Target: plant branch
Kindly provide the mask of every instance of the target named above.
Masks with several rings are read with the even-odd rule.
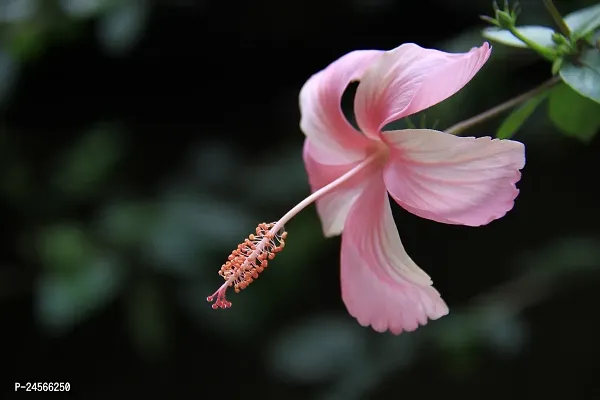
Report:
[[[538,95],[542,93],[559,82],[561,77],[555,76],[537,87],[529,91],[509,100],[473,117],[458,123],[445,130],[446,133],[457,135],[461,133],[465,130],[471,127],[486,121]]]
[[[512,26],[508,29],[511,33],[511,34],[528,46],[528,47],[536,52],[545,59],[549,61],[554,61],[557,56],[557,51],[553,48],[547,47],[540,44],[524,36],[516,27]]]
[[[571,32],[570,29],[566,23],[552,0],[543,0],[544,5],[558,27],[561,32],[567,37],[570,37]]]

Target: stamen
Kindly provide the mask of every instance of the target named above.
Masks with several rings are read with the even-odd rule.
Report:
[[[268,266],[269,261],[274,259],[277,253],[283,250],[287,233],[283,227],[279,228],[276,223],[262,223],[257,226],[254,234],[250,234],[247,238],[234,249],[219,271],[219,275],[226,281],[213,295],[207,297],[207,301],[214,302],[211,307],[214,309],[231,307],[231,302],[226,300],[225,293],[228,287],[233,287],[235,292],[238,293],[249,286]]]
[[[222,265],[219,274],[225,281],[217,291],[207,298],[207,302],[213,302],[212,309],[231,308],[231,302],[226,299],[226,292],[229,287],[233,287],[236,293],[248,287],[268,265],[269,261],[274,259],[277,253],[283,250],[287,233],[284,229],[284,225],[298,213],[318,199],[332,191],[364,169],[374,167],[385,160],[388,152],[387,147],[381,146],[375,148],[372,154],[345,174],[334,181],[314,192],[291,209],[276,223],[260,223],[256,229],[256,234],[252,234],[231,253],[226,263]]]

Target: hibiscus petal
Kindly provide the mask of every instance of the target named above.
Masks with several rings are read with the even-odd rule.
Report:
[[[316,201],[316,208],[321,221],[324,235],[328,237],[339,235],[342,231],[346,218],[351,207],[358,196],[365,188],[369,176],[373,174],[375,167],[368,167],[341,185],[333,191]],[[332,165],[322,164],[318,162],[312,157],[312,153],[314,152],[312,142],[306,139],[304,144],[303,157],[312,192],[316,191],[337,179],[348,172],[360,163],[360,161],[341,165]]]
[[[342,237],[341,260],[341,284],[343,300],[349,312],[363,326],[372,326],[375,331],[382,332],[388,330],[395,334],[414,330],[420,325],[425,325],[429,319],[436,319],[448,314],[448,308],[436,290],[432,287],[430,277],[416,265],[406,252],[400,240],[391,211],[390,204],[383,180],[378,175],[369,180],[369,184],[353,205],[348,216]]]
[[[428,108],[450,97],[468,83],[490,57],[491,49],[487,43],[466,53],[456,54],[430,49],[425,49],[411,43],[402,45],[378,57],[365,73],[358,87],[355,98],[355,112],[358,125],[367,136],[373,138],[389,123]]]
[[[341,110],[341,97],[350,82],[360,80],[365,69],[384,52],[373,50],[363,50],[349,53],[337,60],[321,71],[315,74],[305,83],[300,93],[301,129],[313,144],[313,156],[318,162],[326,164],[345,164],[364,158],[369,141],[347,121]]]
[[[390,158],[384,169],[384,179],[388,190],[397,203],[407,210],[419,216],[439,222],[472,226],[484,225],[503,216],[513,208],[515,199],[519,192],[515,185],[521,177],[520,169],[525,165],[525,152],[523,143],[510,140],[501,140],[488,138],[460,137],[433,130],[421,129],[383,132],[384,139],[391,147]]]

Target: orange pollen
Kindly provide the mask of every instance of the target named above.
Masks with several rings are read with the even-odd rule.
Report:
[[[214,309],[231,307],[231,302],[227,301],[225,297],[225,293],[228,287],[233,287],[235,292],[238,293],[249,286],[267,267],[269,261],[274,259],[277,253],[283,250],[287,236],[287,232],[283,228],[276,232],[270,232],[277,223],[260,223],[256,229],[255,234],[251,234],[232,251],[218,273],[225,280],[225,284],[220,287],[213,295],[207,297],[207,301],[214,302],[211,307]]]

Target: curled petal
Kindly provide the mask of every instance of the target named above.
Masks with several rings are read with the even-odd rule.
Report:
[[[316,161],[325,164],[345,164],[364,158],[366,154],[366,147],[369,141],[348,122],[342,112],[340,103],[344,92],[350,82],[360,80],[365,69],[384,52],[373,50],[364,50],[351,52],[332,63],[328,67],[312,76],[304,85],[300,93],[301,129],[314,146],[313,155]]]
[[[429,319],[436,319],[448,314],[448,308],[436,290],[431,286],[432,282],[427,274],[419,268],[407,254],[401,242],[394,222],[386,189],[380,176],[375,176],[355,202],[348,216],[342,237],[341,262],[341,284],[343,300],[350,314],[356,318],[361,325],[370,326],[379,333],[388,330],[397,335],[403,331],[413,331],[420,325],[425,325]]]
[[[384,139],[391,147],[390,158],[384,169],[384,178],[387,189],[398,204],[407,210],[419,216],[439,222],[472,226],[484,225],[503,216],[513,208],[515,199],[519,192],[515,185],[521,177],[520,169],[525,165],[525,152],[523,143],[510,140],[501,140],[488,138],[460,137],[432,130],[422,129],[383,132]]]
[[[369,137],[374,138],[389,123],[428,108],[450,97],[468,83],[490,57],[491,49],[487,43],[466,53],[456,54],[430,49],[425,49],[411,43],[401,45],[378,58],[365,73],[357,90],[355,100],[355,113],[359,127]]]
[[[369,176],[374,173],[374,169],[368,167],[341,185],[333,191],[317,200],[316,205],[317,211],[320,218],[324,234],[327,237],[335,236],[341,233],[349,211],[354,202],[358,196],[365,188]],[[360,163],[359,161],[341,165],[332,165],[322,164],[313,159],[314,147],[311,142],[307,138],[304,145],[303,156],[312,192],[315,192],[345,174]]]

